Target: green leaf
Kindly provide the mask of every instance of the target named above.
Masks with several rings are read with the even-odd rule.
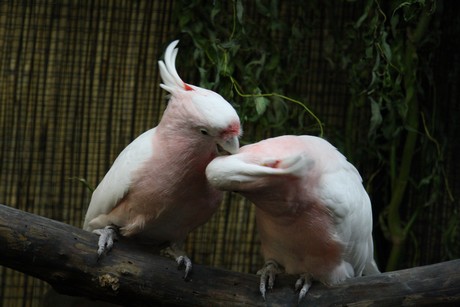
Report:
[[[221,9],[220,5],[216,4],[216,6],[215,4],[211,10],[211,15],[210,13],[211,17],[210,15],[211,19],[210,17],[212,23],[214,23],[216,15],[220,13]]]
[[[255,100],[255,106],[257,114],[260,115],[264,114],[268,105],[271,102],[265,97],[256,97]]]
[[[392,58],[392,52],[390,47],[388,43],[387,42],[387,38],[388,34],[387,32],[383,32],[382,35],[381,44],[382,50],[386,60],[389,62],[391,62]]]
[[[267,64],[266,65],[266,69],[270,71],[275,69],[279,67],[280,63],[280,55],[279,53],[275,53],[275,54],[271,56]]]
[[[376,130],[379,128],[383,121],[380,105],[371,97],[370,99],[371,101],[371,116],[370,121],[369,136],[374,135],[375,135]]]
[[[269,16],[270,14],[270,10],[261,2],[264,2],[260,0],[256,0],[256,5],[257,11],[261,14],[265,16]]]
[[[371,59],[375,56],[373,56],[374,52],[374,48],[371,44],[371,46],[369,46],[365,49],[365,53],[366,59]]]
[[[241,0],[237,0],[236,5],[236,13],[237,19],[241,25],[242,23],[243,25],[243,20],[244,8]]]
[[[355,28],[357,29],[361,27],[361,26],[368,16],[368,12],[366,10],[363,15],[358,19],[354,25]]]

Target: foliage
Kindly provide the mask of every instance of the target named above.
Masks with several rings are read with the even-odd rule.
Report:
[[[263,131],[271,130],[275,133],[304,133],[308,130],[313,133],[315,129],[322,136],[322,124],[315,114],[306,105],[295,99],[283,95],[284,92],[288,92],[297,78],[304,72],[306,65],[305,59],[299,57],[295,49],[304,39],[308,26],[302,18],[304,11],[310,9],[304,4],[299,6],[300,11],[295,20],[283,20],[280,15],[281,4],[276,1],[256,1],[250,4],[241,0],[229,1],[213,1],[212,6],[208,0],[184,1],[177,2],[175,15],[182,32],[186,33],[194,45],[192,57],[200,75],[200,86],[216,90],[225,97],[233,101],[243,123],[252,123],[245,126],[245,130],[260,126]],[[255,13],[250,18],[246,18],[247,9]]]
[[[370,115],[366,141],[366,154],[373,164],[378,166],[372,177],[375,181],[369,185],[378,187],[378,193],[384,207],[380,215],[380,224],[385,236],[392,243],[386,270],[393,270],[399,267],[407,237],[411,236],[413,245],[417,245],[416,236],[411,235],[412,227],[423,210],[430,206],[444,202],[444,195],[448,195],[447,203],[453,201],[445,171],[444,162],[446,144],[441,142],[436,136],[441,130],[440,111],[436,101],[434,78],[432,68],[432,63],[439,40],[439,24],[434,17],[437,10],[436,2],[420,0],[402,1],[384,1],[368,0],[365,5],[363,13],[350,27],[337,45],[335,61],[349,74],[351,99],[349,107],[350,119],[358,108],[367,107],[370,111]],[[354,151],[349,141],[346,151],[351,155]],[[349,124],[347,135],[351,135],[354,127]]]

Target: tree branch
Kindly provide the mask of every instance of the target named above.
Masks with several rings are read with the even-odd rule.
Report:
[[[96,256],[97,236],[78,228],[6,206],[0,204],[0,264],[31,275],[48,282],[60,293],[85,296],[128,306],[179,305],[210,306],[239,306],[243,305],[264,306],[284,306],[297,304],[297,295],[293,289],[296,276],[279,275],[274,290],[268,292],[266,303],[262,299],[258,290],[258,276],[251,274],[246,274],[200,265],[195,265],[190,279],[185,282],[182,278],[183,272],[178,270],[174,261],[151,253],[127,240],[118,241],[110,253],[98,261]],[[355,303],[366,305],[435,304],[460,302],[460,259],[438,264],[347,280],[342,284],[328,287],[315,282],[300,305],[341,305]]]

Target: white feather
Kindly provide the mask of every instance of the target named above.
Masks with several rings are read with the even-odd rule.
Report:
[[[185,90],[184,83],[178,74],[175,65],[175,61],[177,56],[178,50],[176,47],[179,41],[177,40],[170,43],[166,50],[164,57],[164,61],[158,61],[160,72],[161,77],[164,82],[159,86],[167,91],[173,94],[175,92],[179,90]]]
[[[344,260],[348,262],[352,265],[355,272],[355,276],[360,276],[368,262],[373,260],[373,249],[369,244],[368,240],[372,240],[372,214],[371,203],[368,195],[362,185],[362,180],[356,168],[343,158],[335,172],[323,174],[317,193],[318,196],[333,214],[336,227],[337,234],[341,242],[345,243],[345,251]]]
[[[152,140],[156,127],[143,133],[127,146],[119,155],[101,182],[93,193],[86,215],[83,228],[89,231],[94,230],[89,226],[90,221],[102,214],[108,214],[124,196],[128,191],[131,184],[132,176],[153,153]]]

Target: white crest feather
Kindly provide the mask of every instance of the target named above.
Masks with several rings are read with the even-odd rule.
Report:
[[[178,74],[175,66],[175,62],[178,51],[176,47],[179,41],[176,40],[170,43],[165,52],[164,61],[158,61],[161,76],[163,83],[159,85],[168,92],[172,93],[178,90],[186,90],[185,84],[182,80]]]

